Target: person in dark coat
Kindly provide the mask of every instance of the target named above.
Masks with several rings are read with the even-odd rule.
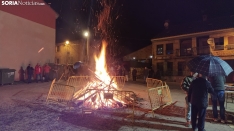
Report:
[[[137,71],[134,67],[132,73],[133,81],[136,81]]]
[[[189,88],[188,97],[188,102],[190,102],[192,106],[191,111],[191,117],[192,129],[195,130],[198,128],[198,131],[205,131],[204,126],[205,128],[205,121],[206,111],[208,104],[208,93],[214,93],[214,89],[212,88],[211,84],[206,78],[206,76],[199,74],[199,77],[192,81],[192,82]],[[197,115],[198,117],[198,125],[197,122]]]
[[[149,70],[148,77],[149,78],[154,78],[154,71],[151,67]]]
[[[18,73],[19,73],[19,79],[20,81],[24,81],[24,78],[25,72],[22,66],[21,67]]]
[[[27,82],[30,83],[31,83],[31,81],[33,74],[33,69],[34,71],[33,66],[32,68],[30,64],[29,64],[26,69],[27,71]]]
[[[220,109],[220,113],[221,123],[226,123],[225,118],[225,109],[224,105],[225,101],[225,89],[224,85],[226,81],[225,76],[220,75],[216,75],[218,76],[209,77],[209,81],[210,81],[213,88],[214,88],[214,92],[215,93],[211,94],[212,104],[213,117],[213,121],[217,122],[218,120],[217,101],[218,99]]]

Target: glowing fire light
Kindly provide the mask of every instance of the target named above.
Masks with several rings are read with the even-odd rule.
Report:
[[[102,49],[100,53],[99,58],[96,56],[95,57],[96,65],[96,69],[95,74],[100,77],[105,84],[109,84],[111,80],[111,79],[106,70],[107,68],[105,57],[106,55],[105,51],[106,49],[107,44],[104,40],[102,47]],[[116,84],[111,85],[115,87],[115,89],[118,89]]]
[[[89,98],[90,97],[84,104],[88,105],[95,109],[97,109],[101,107],[109,107],[111,108],[121,106],[126,103],[116,98],[115,97],[115,96],[108,91],[113,90],[118,90],[118,86],[117,86],[114,81],[113,83],[111,78],[107,72],[107,68],[106,61],[105,56],[106,58],[106,51],[107,43],[105,42],[103,42],[101,51],[99,57],[95,56],[97,55],[94,56],[96,64],[96,69],[95,74],[97,79],[93,79],[92,82],[88,83],[85,88],[80,91],[78,91],[75,95],[83,91],[83,92],[87,89],[95,89],[90,91],[92,92],[87,93],[85,98]],[[106,99],[104,98],[108,95],[114,97],[110,99]],[[105,90],[102,92],[97,90]]]

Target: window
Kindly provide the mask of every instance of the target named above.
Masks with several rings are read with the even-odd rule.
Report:
[[[185,40],[181,40],[180,43],[180,56],[188,56],[192,55],[192,39],[183,39]]]
[[[234,36],[229,36],[228,39],[228,44],[234,44]]]
[[[228,39],[228,45],[226,45],[226,48],[229,49],[234,49],[234,36],[229,36]]]
[[[166,54],[173,54],[173,43],[168,43],[170,44],[166,44]]]
[[[222,37],[218,38],[214,38],[215,46],[215,50],[223,50],[224,48],[224,38]]]
[[[56,52],[59,52],[60,50],[60,46],[56,46]]]
[[[208,38],[209,40],[209,36],[201,36],[203,37],[198,37],[197,40],[197,54],[200,55],[210,54],[210,48],[208,43],[207,42]]]
[[[214,38],[215,45],[224,45],[224,38],[222,37],[218,38]]]
[[[162,55],[163,53],[163,44],[159,45],[157,45],[157,55]]]

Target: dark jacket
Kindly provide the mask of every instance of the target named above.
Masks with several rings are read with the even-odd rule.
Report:
[[[225,90],[225,89],[224,85],[226,81],[225,76],[218,75],[220,76],[214,76],[209,78],[209,80],[211,84],[215,91],[216,90]]]
[[[135,69],[133,69],[132,74],[132,76],[136,76],[137,74],[137,70]]]
[[[191,84],[189,88],[188,97],[188,101],[193,105],[199,108],[207,108],[208,104],[208,93],[214,93],[214,90],[211,85],[209,81],[208,82],[205,78],[199,77],[195,79]]]

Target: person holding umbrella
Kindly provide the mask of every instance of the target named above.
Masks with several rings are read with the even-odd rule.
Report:
[[[225,118],[225,109],[224,105],[225,101],[225,89],[224,84],[226,81],[225,76],[219,75],[215,75],[217,76],[213,76],[209,77],[209,81],[210,81],[212,86],[214,89],[214,93],[212,94],[211,95],[212,104],[213,118],[214,116],[213,121],[217,122],[218,120],[217,101],[217,99],[219,104],[220,110],[220,115],[221,123],[226,123]]]
[[[204,126],[205,128],[205,121],[206,111],[208,104],[208,93],[214,93],[214,89],[212,88],[211,83],[207,80],[205,75],[199,74],[199,77],[192,81],[192,82],[189,89],[188,96],[188,102],[192,103],[191,104],[191,117],[192,129],[195,130],[198,128],[198,131],[205,131]],[[198,119],[198,123],[197,124],[197,119]],[[197,117],[198,115],[198,118]]]
[[[214,56],[210,54],[211,55],[202,55],[194,58],[190,60],[187,64],[188,68],[193,71],[206,76],[209,76],[214,87],[215,88],[212,87],[213,92],[212,97],[213,95],[212,101],[214,101],[213,109],[214,116],[214,120],[217,121],[216,119],[217,115],[217,106],[216,108],[217,103],[217,99],[220,99],[221,105],[223,101],[224,103],[224,94],[219,92],[224,92],[221,90],[224,90],[224,78],[222,78],[220,77],[227,76],[233,71],[233,70],[231,66],[226,62],[220,58],[216,56]],[[222,110],[221,119],[226,119],[225,118],[223,114],[224,114],[225,111],[224,106],[222,107],[220,107],[221,113]],[[199,98],[202,93],[197,92],[198,94],[198,98]],[[191,103],[192,105],[192,118],[193,116],[193,103]],[[195,126],[193,122],[193,117],[192,120],[192,126]],[[226,120],[220,122],[226,123],[225,122],[225,121]],[[202,128],[202,126],[200,123],[200,128]],[[193,83],[193,81],[190,87],[190,89]],[[191,99],[191,102],[193,102],[193,99]],[[201,123],[201,121],[203,122],[199,117]],[[213,90],[216,89],[216,91]],[[202,110],[199,111],[202,112]],[[197,79],[194,81],[195,82]],[[217,80],[212,80],[215,79]],[[216,83],[218,84],[213,84]],[[197,90],[200,88],[196,89]]]

